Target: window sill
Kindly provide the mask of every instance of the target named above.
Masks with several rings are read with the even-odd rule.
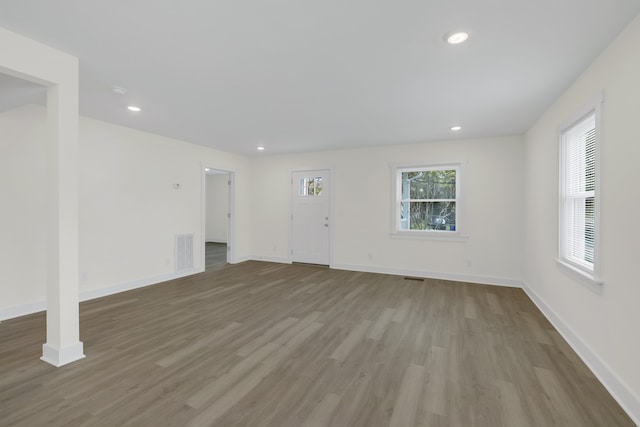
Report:
[[[463,235],[459,233],[449,232],[435,232],[398,231],[390,233],[390,235],[393,238],[416,240],[447,241],[452,242],[466,242],[470,236],[466,235]]]
[[[602,292],[602,286],[604,285],[604,281],[562,260],[556,258],[556,262],[560,269],[569,274],[570,276],[579,281],[583,284],[600,293]]]

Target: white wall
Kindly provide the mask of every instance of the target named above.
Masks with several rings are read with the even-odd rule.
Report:
[[[0,210],[0,269],[2,273],[0,289],[0,308],[21,307],[27,304],[36,303],[34,309],[44,309],[47,278],[47,193],[46,132],[43,126],[30,126],[34,122],[43,123],[46,119],[46,109],[25,107],[0,114],[0,181],[2,185],[2,200]],[[11,317],[13,313],[7,312],[7,317]]]
[[[636,263],[640,260],[640,228],[636,225],[640,202],[637,185],[640,180],[640,128],[638,122],[640,115],[640,18],[636,18],[611,46],[598,58],[536,123],[526,135],[526,230],[525,277],[530,293],[615,396],[635,417],[637,423],[640,419],[640,309],[640,288]],[[557,255],[558,163],[557,129],[603,89],[605,100],[602,113],[602,175],[601,222],[602,276],[605,283],[600,294],[582,285],[558,269],[554,260]]]
[[[250,253],[250,236],[247,229],[247,218],[242,216],[247,198],[241,196],[248,183],[247,161],[242,157],[90,119],[82,118],[80,127],[81,155],[81,272],[86,272],[89,280],[81,283],[81,290],[96,289],[171,274],[174,269],[174,235],[182,233],[194,233],[195,244],[194,257],[197,269],[205,269],[201,262],[203,249],[199,243],[203,240],[202,231],[202,165],[235,171],[236,190],[239,194],[236,221],[236,256],[242,257]],[[179,191],[173,188],[174,183],[181,183]]]
[[[228,184],[229,178],[228,174],[215,174],[206,176],[206,242],[227,243],[227,217],[229,202],[229,186]]]
[[[139,285],[152,283],[172,277],[174,269],[174,234],[194,232],[196,268],[204,269],[201,260],[203,179],[203,164],[235,172],[235,188],[239,197],[236,203],[235,256],[245,260],[250,254],[251,236],[249,232],[249,198],[241,196],[249,186],[247,160],[239,156],[87,118],[80,117],[80,248],[81,298],[93,297]],[[46,192],[41,186],[46,180],[46,170],[41,166],[45,145],[40,138],[45,126],[45,110],[39,106],[29,106],[0,115],[1,153],[0,174],[10,191],[3,201],[2,226],[7,238],[0,239],[0,250],[16,263],[2,261],[3,283],[11,286],[0,286],[0,317],[10,317],[44,308],[46,267],[40,237],[40,226],[46,219],[45,213],[39,209]],[[175,182],[181,183],[181,190],[172,189]],[[15,208],[5,209],[12,202],[18,204]],[[26,188],[33,190],[33,194],[27,193]]]
[[[256,258],[288,260],[290,231],[290,171],[333,167],[334,215],[332,225],[332,266],[340,268],[420,274],[435,277],[445,277],[489,283],[519,285],[522,273],[523,234],[522,230],[524,143],[520,136],[488,139],[449,141],[417,144],[253,158],[251,164],[253,175],[260,186],[252,194],[254,216],[252,229],[261,231],[254,234],[253,254]],[[390,237],[390,162],[419,162],[432,163],[463,162],[465,169],[464,185],[467,196],[467,242],[430,241],[394,238]]]

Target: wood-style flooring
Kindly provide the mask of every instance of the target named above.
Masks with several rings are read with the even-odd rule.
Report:
[[[87,358],[57,369],[39,360],[45,336],[44,313],[36,314],[0,323],[0,426],[396,426],[633,426],[630,419],[521,290],[436,280],[414,281],[395,276],[342,271],[310,266],[248,262],[236,265],[225,265],[198,275],[81,303],[81,335]]]
[[[226,243],[207,242],[205,249],[205,269],[208,270],[218,268],[224,266],[227,262],[227,247]]]

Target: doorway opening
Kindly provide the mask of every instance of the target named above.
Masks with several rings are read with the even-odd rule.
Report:
[[[206,166],[203,170],[203,221],[202,234],[203,238],[202,247],[202,264],[205,271],[217,269],[233,261],[233,184],[233,172]]]

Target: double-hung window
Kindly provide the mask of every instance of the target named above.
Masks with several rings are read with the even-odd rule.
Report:
[[[599,108],[594,108],[587,114],[563,129],[560,134],[560,163],[559,262],[581,273],[588,278],[597,281],[598,273],[598,224],[599,180],[598,155],[599,133],[597,127]]]
[[[458,235],[459,228],[460,168],[458,164],[450,165],[438,165],[403,167],[394,167],[393,172],[395,195],[393,209],[393,219],[394,223],[392,232],[400,234],[410,234],[416,236],[441,235]]]

